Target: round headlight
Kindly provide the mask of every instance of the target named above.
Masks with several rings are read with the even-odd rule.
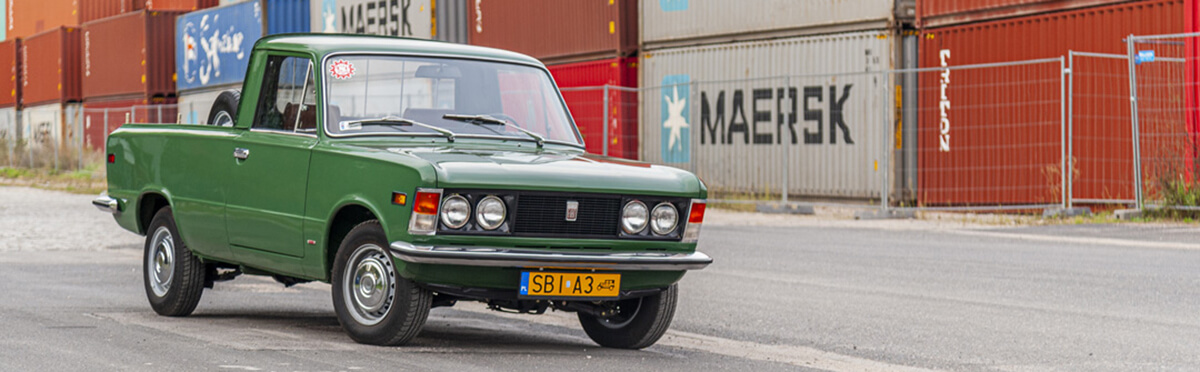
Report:
[[[640,201],[635,200],[626,204],[622,210],[621,219],[621,226],[625,233],[630,234],[637,234],[643,231],[646,227],[649,216],[649,211],[645,204]]]
[[[676,228],[678,220],[678,212],[675,206],[667,201],[658,205],[652,210],[650,222],[651,228],[654,233],[660,235],[668,235]]]
[[[468,200],[459,195],[452,195],[443,200],[440,219],[445,226],[453,229],[457,229],[463,227],[469,219],[470,213],[470,206]]]
[[[477,204],[476,211],[476,219],[478,224],[486,230],[495,230],[504,222],[506,214],[506,208],[504,202],[497,196],[491,195],[484,198]]]

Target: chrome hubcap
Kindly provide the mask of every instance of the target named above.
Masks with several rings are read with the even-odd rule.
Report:
[[[230,114],[224,111],[220,111],[214,119],[214,125],[220,126],[229,127],[233,126],[233,120]]]
[[[395,270],[390,258],[379,245],[367,244],[357,248],[347,264],[343,281],[344,300],[350,307],[350,313],[355,320],[364,325],[373,325],[379,323],[388,313],[394,301],[394,294]]]
[[[173,279],[174,265],[175,261],[174,254],[173,238],[169,230],[164,226],[157,229],[152,236],[149,254],[147,256],[147,278],[151,288],[155,295],[159,297],[163,297],[167,294]]]

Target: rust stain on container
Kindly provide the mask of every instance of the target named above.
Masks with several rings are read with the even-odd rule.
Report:
[[[520,52],[552,63],[589,60],[627,56],[636,51],[638,39],[637,19],[637,4],[635,0],[589,0],[567,1],[556,0],[496,1],[470,0],[468,4],[468,39],[470,44],[500,48]]]
[[[80,101],[81,97],[81,48],[82,32],[76,27],[61,27],[31,36],[22,41],[20,51],[21,73],[20,77],[22,93],[20,101],[22,106],[29,106],[43,103]]]
[[[565,89],[562,93],[574,120],[584,138],[587,151],[596,154],[603,154],[606,146],[610,156],[636,160],[638,147],[638,129],[637,92],[615,89],[619,87],[637,88],[637,58],[613,58],[600,60],[547,66],[558,86]],[[603,85],[611,85],[608,94],[608,108],[604,106],[605,99]],[[605,110],[609,110],[607,126],[605,122]],[[586,87],[588,89],[572,89]]]
[[[925,27],[939,27],[951,25],[987,21],[1045,13],[1130,2],[1130,0],[981,0],[959,1],[933,0],[922,0],[917,2],[917,22]]]
[[[0,108],[7,108],[16,106],[19,102],[20,92],[20,66],[19,61],[20,39],[10,39],[0,42]]]
[[[919,124],[919,202],[926,205],[966,205],[1052,203],[1061,202],[1063,77],[1057,61],[1045,64],[965,70],[940,71],[920,73]],[[961,26],[924,30],[920,42],[920,67],[931,68],[1064,57],[1071,51],[1125,55],[1124,38],[1131,34],[1146,35],[1184,32],[1183,0],[1156,0],[1061,12]],[[1079,60],[1074,68],[1074,198],[1132,198],[1132,147],[1129,118],[1128,66],[1125,61]]]
[[[183,11],[140,11],[86,23],[83,28],[83,83],[82,92],[84,99],[130,95],[145,97],[173,96],[175,92],[175,83],[172,77],[175,71],[175,42],[174,38],[175,18]]]

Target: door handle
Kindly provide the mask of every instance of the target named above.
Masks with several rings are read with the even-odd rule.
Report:
[[[250,150],[249,149],[241,148],[235,148],[233,155],[236,159],[241,160],[246,160],[250,154]]]

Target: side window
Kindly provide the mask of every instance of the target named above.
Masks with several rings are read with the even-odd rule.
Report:
[[[282,56],[269,56],[264,75],[264,79],[257,107],[256,115],[252,128],[305,133],[315,133],[316,125],[315,92],[313,66],[310,60],[306,58]]]

